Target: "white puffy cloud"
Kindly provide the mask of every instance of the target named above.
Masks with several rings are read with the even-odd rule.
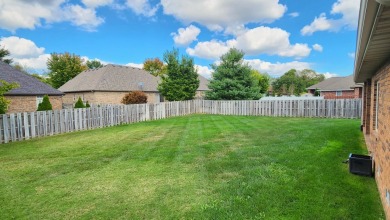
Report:
[[[135,63],[129,63],[125,64],[125,66],[129,66],[138,68],[142,69],[143,67],[143,63],[139,64]]]
[[[104,22],[104,19],[96,16],[96,12],[94,9],[88,8],[84,8],[79,5],[70,5],[66,7],[65,7],[63,11],[63,15],[66,20],[70,21],[73,25],[81,27],[86,30],[89,31],[94,31],[97,26]]]
[[[331,19],[327,18],[325,13],[321,13],[320,16],[315,18],[311,24],[304,26],[301,30],[301,35],[311,35],[315,32],[320,31],[338,31],[343,27],[347,27],[352,29],[356,29],[358,21],[358,17],[360,4],[354,0],[337,0],[337,2],[333,4],[330,14],[335,15],[341,15],[341,18]]]
[[[274,63],[269,62],[258,59],[249,59],[251,60],[246,59],[245,62],[246,62],[253,68],[263,73],[267,73],[274,77],[283,75],[283,74],[291,69],[301,70],[306,69],[310,69],[311,67],[310,63],[304,62],[295,61],[283,63],[278,62]]]
[[[323,47],[322,46],[318,44],[315,44],[312,46],[315,51],[323,52],[321,51],[323,51]]]
[[[112,4],[115,1],[113,0],[82,0],[83,3],[86,7],[91,8],[95,8],[103,6]]]
[[[340,75],[339,74],[327,72],[323,73],[320,74],[323,74],[325,77],[326,78],[336,77]]]
[[[228,52],[229,49],[235,46],[235,40],[231,40],[226,42],[220,41],[213,40],[209,41],[196,43],[198,44],[193,48],[187,48],[186,51],[189,55],[209,59],[217,59],[222,55]]]
[[[193,48],[187,48],[187,54],[194,56],[211,59],[216,59],[233,47],[243,50],[246,54],[251,55],[267,54],[272,55],[277,55],[287,57],[291,57],[300,58],[308,56],[310,54],[311,50],[307,44],[291,44],[289,40],[289,33],[279,28],[271,28],[262,26],[252,29],[247,29],[243,34],[238,35],[236,39],[229,40],[225,42],[213,40],[212,41],[200,42]]]
[[[138,15],[142,15],[146,17],[150,17],[154,16],[157,11],[159,7],[159,5],[157,5],[153,7],[150,4],[148,0],[127,0],[126,3],[127,6],[131,9]]]
[[[299,13],[297,12],[293,12],[288,14],[289,16],[294,18],[299,16]]]
[[[178,33],[172,33],[173,38],[176,45],[186,46],[193,42],[193,41],[197,40],[197,36],[201,33],[200,29],[193,25],[191,25],[186,28],[180,28],[178,29]]]
[[[348,56],[353,59],[355,59],[355,52],[350,52],[352,53],[348,53]]]
[[[58,22],[70,22],[74,25],[79,26],[84,29],[90,31],[94,29],[102,23],[103,19],[96,16],[95,8],[85,8],[75,4],[66,4],[68,0],[28,0],[30,1],[23,0],[0,0],[0,28],[8,30],[12,32],[21,28],[34,29],[43,25]]]
[[[204,77],[208,79],[210,79],[212,74],[212,70],[207,66],[197,65],[195,65],[195,67],[197,70],[198,74],[203,76]]]
[[[233,0],[215,0],[211,1],[207,0],[161,0],[161,5],[163,6],[163,10],[165,14],[174,16],[177,19],[185,23],[189,23],[196,22],[205,26],[209,29],[215,31],[220,31],[227,27],[240,25],[248,23],[268,23],[280,18],[281,18],[287,9],[286,5],[279,4],[279,0],[243,0],[239,1]]]
[[[13,58],[29,58],[36,57],[42,54],[44,54],[43,53],[45,49],[42,47],[37,47],[35,43],[32,41],[27,39],[21,38],[14,36],[10,36],[12,37],[2,37],[0,40],[0,45],[4,46],[11,54]]]
[[[13,59],[14,62],[19,64],[28,69],[32,69],[39,72],[43,72],[47,71],[47,61],[50,57],[50,54],[42,54],[36,57],[26,58],[17,58]]]

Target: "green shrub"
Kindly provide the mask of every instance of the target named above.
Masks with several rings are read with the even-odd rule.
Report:
[[[314,93],[314,96],[320,96],[320,92],[317,88]]]
[[[48,95],[44,95],[43,100],[41,103],[39,103],[37,111],[47,111],[52,110],[52,106],[49,99]]]
[[[10,101],[5,98],[4,96],[0,96],[0,114],[6,114],[7,110],[8,110],[8,106],[10,102]]]
[[[144,92],[140,91],[134,91],[129,93],[124,96],[121,102],[124,104],[138,104],[147,103],[147,96]]]
[[[85,108],[85,105],[84,105],[82,100],[80,96],[75,104],[74,108]]]
[[[88,101],[87,101],[85,106],[86,108],[90,108],[91,107]]]

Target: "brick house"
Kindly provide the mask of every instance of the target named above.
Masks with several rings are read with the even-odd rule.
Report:
[[[148,103],[158,103],[164,99],[157,90],[159,78],[150,74],[145,70],[133,67],[116,65],[110,64],[100,68],[84,71],[58,89],[66,94],[63,98],[64,105],[72,105],[77,101],[78,97],[81,97],[83,101],[95,104],[120,104],[124,95],[132,91],[142,91],[148,96]],[[197,98],[203,97],[204,91],[208,90],[207,84],[207,80],[200,76],[200,85],[196,95]]]
[[[26,112],[33,112],[37,110],[38,105],[42,100],[44,95],[48,95],[53,108],[54,109],[62,109],[62,97],[63,93],[40,81],[28,74],[24,73],[5,63],[0,60],[0,79],[10,83],[15,82],[19,84],[19,88],[14,89],[10,91],[5,94],[5,98],[11,101],[7,113]]]
[[[314,94],[317,89],[320,93],[320,96],[322,96],[326,99],[347,99],[362,98],[362,85],[354,83],[353,75],[343,77],[334,77],[326,79],[323,81],[307,88],[309,94]]]
[[[373,158],[375,175],[380,195],[387,219],[390,219],[390,61],[390,0],[361,0],[361,4],[358,31],[357,47],[355,60],[354,79],[356,83],[364,83],[363,96],[363,105],[362,126],[365,139],[369,152]]]

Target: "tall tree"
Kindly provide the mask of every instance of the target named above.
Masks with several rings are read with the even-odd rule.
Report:
[[[4,97],[4,94],[11,90],[19,87],[19,85],[17,83],[13,82],[14,83],[9,83],[3,80],[0,80],[0,114],[4,114],[7,112],[8,106],[10,103],[10,101]]]
[[[263,74],[256,70],[252,69],[251,72],[252,77],[253,77],[258,84],[260,88],[260,93],[263,94],[267,93],[268,89],[269,89],[271,77],[266,73]]]
[[[221,59],[221,63],[218,65],[212,65],[212,68],[214,71],[212,79],[209,84],[210,91],[206,91],[206,98],[212,100],[253,100],[258,99],[261,97],[259,84],[254,79],[251,74],[251,69],[248,65],[243,62],[244,53],[234,48],[229,50],[226,54],[222,55]]]
[[[103,67],[103,64],[98,60],[91,60],[93,61],[88,60],[86,63],[86,65],[88,68],[89,69],[94,69],[98,68]]]
[[[7,59],[6,57],[10,55],[10,52],[6,49],[5,48],[0,46],[0,61],[2,61],[8,64],[10,64],[14,61],[13,60],[9,58]]]
[[[167,100],[172,101],[176,101],[189,100],[193,99],[199,86],[200,81],[199,81],[197,72],[194,66],[193,59],[187,56],[182,56],[180,61],[179,58],[178,50],[167,51],[164,55],[164,60],[167,64],[166,69],[166,73],[161,76],[162,82],[158,86],[159,91]]]
[[[306,92],[306,88],[311,86],[324,80],[325,78],[323,74],[319,74],[312,70],[307,69],[300,71],[293,69],[291,69],[279,78],[274,81],[272,85],[274,92],[280,95],[299,95]]]
[[[143,69],[147,71],[152,74],[152,75],[157,76],[163,75],[166,71],[166,67],[162,61],[158,58],[151,59],[149,58],[145,60],[143,64]]]
[[[48,59],[47,64],[49,71],[49,75],[51,83],[54,88],[58,88],[76,76],[80,73],[88,68],[87,66],[83,64],[83,60],[78,55],[67,53],[62,54],[52,53],[50,58]]]

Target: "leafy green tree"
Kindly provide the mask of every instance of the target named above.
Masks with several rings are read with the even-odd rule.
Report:
[[[193,59],[187,56],[182,56],[180,61],[179,59],[178,50],[167,51],[164,55],[164,60],[167,65],[165,74],[161,76],[162,82],[158,86],[158,90],[167,100],[172,101],[176,101],[189,100],[193,99],[198,88],[200,83],[196,69],[195,70]]]
[[[151,74],[155,76],[159,76],[165,74],[166,70],[166,67],[162,61],[158,58],[150,59],[146,59],[143,64],[143,69],[147,71]]]
[[[268,89],[269,89],[271,77],[266,73],[263,74],[256,70],[252,69],[251,72],[252,77],[253,77],[258,84],[260,88],[260,93],[263,94],[267,93]]]
[[[92,61],[89,60],[86,62],[86,67],[87,65],[88,69],[94,69],[99,68],[104,66],[100,61],[96,60],[92,60]]]
[[[4,47],[0,47],[0,61],[2,61],[8,64],[10,64],[14,61],[11,59],[6,59],[5,57],[9,56],[10,54],[10,52],[6,49]]]
[[[85,106],[80,96],[75,104],[74,108],[85,108]]]
[[[43,99],[41,103],[39,103],[37,111],[47,111],[52,110],[52,104],[50,102],[48,95],[44,95]]]
[[[215,100],[255,100],[261,97],[260,93],[261,89],[258,82],[255,81],[251,74],[251,69],[248,65],[243,62],[244,53],[241,51],[234,48],[229,50],[226,54],[222,55],[221,59],[221,63],[218,65],[212,65],[212,68],[214,71],[212,79],[209,84],[210,91],[206,91],[206,99]]]
[[[87,66],[83,64],[83,60],[77,55],[73,54],[67,53],[62,54],[52,53],[50,58],[48,59],[47,64],[49,71],[49,75],[51,84],[54,88],[58,88],[76,76],[80,73],[88,68]]]
[[[279,78],[272,83],[273,89],[278,95],[299,95],[306,92],[306,88],[311,86],[324,80],[325,79],[324,75],[320,74],[317,74],[315,71],[306,69],[301,71],[298,71],[294,69],[291,69]]]
[[[6,113],[8,109],[8,105],[10,104],[10,100],[6,99],[4,96],[4,94],[11,90],[19,87],[19,85],[17,83],[13,82],[14,83],[9,83],[3,80],[0,80],[0,114],[4,114]]]

